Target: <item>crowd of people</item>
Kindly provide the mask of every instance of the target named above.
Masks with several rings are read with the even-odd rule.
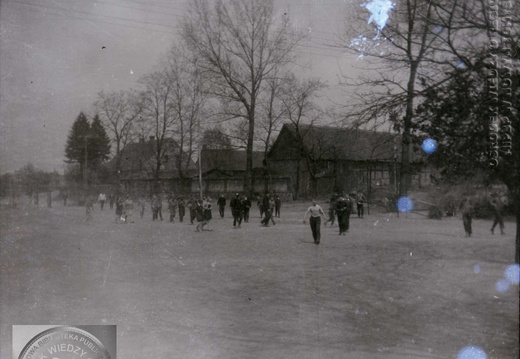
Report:
[[[351,214],[355,211],[360,219],[364,217],[365,196],[361,190],[354,195],[347,195],[340,193],[336,193],[330,198],[327,219],[322,208],[314,201],[304,214],[304,223],[309,219],[312,235],[315,243],[320,244],[320,235],[321,217],[324,221],[324,225],[333,226],[337,220],[340,235],[345,235],[349,231]],[[208,230],[208,225],[212,218],[212,199],[208,196],[201,198],[192,197],[188,199],[170,194],[166,199],[170,222],[175,222],[177,215],[179,222],[183,222],[187,211],[189,215],[190,224],[196,224],[196,231]],[[134,202],[129,195],[124,196],[106,195],[101,192],[97,198],[102,212],[107,199],[111,210],[115,205],[115,223],[133,223]],[[261,217],[260,226],[276,225],[275,218],[280,218],[282,201],[279,195],[275,193],[267,193],[257,197],[257,206]],[[248,223],[250,219],[250,213],[252,202],[247,196],[236,193],[229,202],[234,229],[241,228],[242,223]],[[494,218],[490,231],[493,235],[498,225],[500,233],[504,234],[504,224],[501,212],[505,204],[507,197],[499,193],[494,193],[489,197],[488,202],[492,209]],[[476,207],[475,199],[467,195],[462,198],[459,207],[465,232],[469,238],[472,234],[472,219],[475,213]],[[163,221],[162,211],[163,195],[153,195],[149,202],[152,215],[152,221]],[[93,196],[88,196],[85,201],[86,213],[86,221],[90,222],[95,201]],[[217,202],[220,217],[224,218],[228,201],[224,195],[220,195]],[[136,206],[139,211],[140,219],[144,218],[147,205],[146,199],[142,195],[137,202]]]
[[[178,222],[184,222],[184,218],[188,213],[190,224],[196,224],[196,231],[208,230],[207,227],[212,218],[212,199],[208,196],[199,199],[194,196],[188,199],[170,194],[166,199],[170,222],[175,222],[178,217]],[[107,199],[112,210],[115,206],[115,223],[134,223],[133,213],[134,203],[130,195],[122,196],[100,193],[98,197],[98,202],[102,212],[103,208]],[[274,217],[280,217],[282,200],[277,193],[270,194],[266,192],[263,197],[258,197],[257,205],[260,212],[261,224],[267,227],[270,223],[275,224]],[[244,195],[236,193],[229,203],[233,220],[233,228],[241,228],[241,223],[248,223],[250,219],[250,212],[252,204],[251,199]],[[162,211],[164,194],[152,195],[149,204],[153,221],[163,221]],[[140,219],[144,218],[147,206],[147,201],[142,195],[135,205],[139,212]],[[220,195],[217,201],[220,217],[224,219],[227,202],[225,195]],[[94,202],[94,197],[90,195],[85,200],[86,204],[87,222],[92,220],[92,213]]]

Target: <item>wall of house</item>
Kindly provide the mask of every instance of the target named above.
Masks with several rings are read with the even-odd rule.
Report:
[[[232,195],[236,193],[243,193],[244,185],[243,179],[231,178],[210,178],[203,180],[203,193],[212,197],[217,196],[221,194]],[[269,191],[274,191],[278,193],[288,193],[290,178],[271,178],[268,183]],[[260,194],[265,192],[265,178],[253,178],[253,191]],[[199,193],[199,184],[198,179],[193,179],[191,183],[191,193]]]

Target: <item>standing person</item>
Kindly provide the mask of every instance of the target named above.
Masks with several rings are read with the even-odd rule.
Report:
[[[274,220],[275,214],[274,216],[275,210],[275,206],[276,206],[274,197],[269,200],[269,209],[271,214],[271,218],[270,219],[273,225],[275,225],[276,224]]]
[[[162,222],[163,219],[162,212],[162,197],[163,196],[159,195],[157,197],[157,210],[158,216]]]
[[[257,206],[259,210],[260,214],[260,218],[262,218],[264,214],[264,210],[263,206],[262,197],[259,195],[257,198]]]
[[[133,212],[133,202],[130,197],[130,195],[127,195],[124,204],[124,213],[125,223],[132,222],[133,224],[133,216],[132,218]]]
[[[349,222],[350,216],[352,209],[352,200],[348,197],[340,197],[337,202],[336,207],[336,212],[338,221],[339,229],[339,235],[346,235],[346,233],[349,229]]]
[[[197,215],[197,205],[198,203],[194,196],[192,197],[188,204],[188,206],[190,213],[190,223],[193,224],[194,224],[194,220],[196,219]]]
[[[279,195],[277,194],[275,197],[274,202],[275,200],[275,216],[278,218],[280,218],[281,203],[281,199]]]
[[[212,210],[211,199],[208,195],[203,201],[204,217],[204,221],[205,221],[204,225],[208,225],[210,221],[212,218]]]
[[[89,195],[86,199],[85,203],[86,211],[86,222],[90,222],[92,219],[92,213],[93,209],[94,199]]]
[[[153,195],[150,202],[150,205],[152,213],[152,221],[155,221],[157,218],[158,213],[157,210],[157,199],[156,195]]]
[[[316,245],[320,243],[321,237],[320,229],[321,223],[321,217],[325,218],[323,210],[314,199],[311,206],[309,206],[304,216],[303,222],[305,225],[306,221],[307,215],[310,214],[310,218],[309,220],[313,238]]]
[[[472,231],[472,221],[473,209],[473,205],[469,196],[465,196],[462,201],[460,205],[460,208],[462,216],[463,224],[466,236],[467,237],[471,237]]]
[[[68,195],[68,191],[64,191],[63,196],[63,205],[66,206],[67,206]]]
[[[220,195],[219,200],[218,198],[217,203],[219,210],[220,217],[222,218],[224,217],[224,213],[226,204],[226,198],[223,196],[225,195]]]
[[[239,193],[236,193],[234,198],[231,200],[230,205],[232,213],[233,219],[233,228],[240,228],[243,217],[243,204],[240,198],[240,197]]]
[[[113,209],[114,202],[115,198],[114,194],[109,194],[109,201],[110,209]]]
[[[249,221],[250,210],[251,206],[251,202],[248,198],[245,195],[242,201],[243,213],[243,218],[245,223],[248,223]]]
[[[204,227],[206,223],[205,220],[204,212],[203,199],[202,201],[201,199],[196,202],[195,207],[195,211],[197,223],[196,230],[197,232],[205,230],[204,229]]]
[[[325,225],[330,222],[331,228],[334,224],[336,215],[336,207],[337,203],[336,199],[331,198],[329,205],[328,211],[329,219],[325,221]]]
[[[138,201],[137,207],[139,208],[140,214],[140,218],[143,219],[144,215],[145,208],[146,204],[145,200],[143,196],[141,196]]]
[[[269,208],[270,204],[270,200],[269,193],[266,192],[262,198],[261,202],[260,213],[261,211],[261,216],[267,212]],[[272,213],[271,214],[272,216]]]
[[[504,204],[502,200],[499,195],[498,193],[491,198],[490,202],[492,209],[493,207],[494,220],[493,224],[491,228],[491,233],[494,234],[494,230],[497,224],[499,225],[501,234],[505,234],[504,231],[504,226],[503,219],[501,214]]]
[[[183,219],[185,215],[185,205],[186,207],[185,201],[183,197],[180,197],[178,200],[179,218],[180,222],[183,222]]]
[[[99,195],[98,200],[100,204],[100,209],[103,210],[105,202],[106,202],[106,197],[105,193],[101,192]]]
[[[272,218],[273,213],[271,207],[271,205],[268,194],[266,194],[262,202],[262,206],[264,209],[264,217],[261,222],[262,225],[267,226],[268,226],[269,221],[272,221],[274,225],[275,224],[273,219]]]
[[[176,215],[176,209],[178,205],[178,204],[173,195],[171,195],[168,199],[168,208],[170,215],[170,222],[174,222],[174,219]]]
[[[365,197],[361,190],[359,190],[356,196],[357,211],[358,217],[359,218],[363,218],[364,212],[364,205]]]
[[[123,203],[121,198],[120,197],[116,197],[115,202],[116,208],[115,212],[116,214],[116,223],[119,223],[122,217],[123,213]]]

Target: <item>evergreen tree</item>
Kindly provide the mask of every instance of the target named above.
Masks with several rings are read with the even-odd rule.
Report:
[[[65,155],[67,163],[78,163],[80,166],[80,173],[82,179],[85,162],[85,156],[88,138],[90,130],[90,125],[86,116],[81,112],[80,113],[73,124],[66,142]]]
[[[100,163],[108,159],[110,154],[111,147],[110,143],[110,139],[107,134],[105,129],[102,124],[98,115],[96,114],[92,121],[90,128],[90,134],[88,142],[87,150],[88,154],[89,167],[96,168],[98,167]]]
[[[428,137],[437,141],[438,145],[437,149],[427,160],[440,170],[444,180],[451,182],[471,178],[479,172],[483,175],[488,169],[488,159],[486,155],[488,148],[487,140],[489,132],[488,127],[489,118],[486,113],[487,104],[483,101],[484,93],[484,88],[481,80],[485,75],[482,70],[478,71],[457,70],[451,73],[452,79],[443,86],[433,87],[427,87],[431,84],[423,80],[423,84],[427,89],[423,94],[423,101],[417,110],[417,119],[414,129],[420,131],[420,136],[414,140],[422,141],[422,137]]]

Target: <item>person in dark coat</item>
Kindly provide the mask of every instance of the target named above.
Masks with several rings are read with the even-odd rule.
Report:
[[[249,221],[250,210],[251,206],[251,201],[245,195],[242,201],[243,213],[244,222],[248,223]]]
[[[220,217],[223,218],[224,216],[225,209],[226,203],[226,198],[223,196],[225,195],[220,195],[219,200],[218,198],[217,203],[219,210]]]
[[[462,201],[460,205],[460,209],[462,216],[463,224],[466,236],[467,237],[471,237],[472,231],[472,221],[473,209],[473,205],[469,196],[465,196]]]
[[[240,228],[243,218],[243,204],[241,199],[239,193],[236,193],[234,198],[231,200],[230,205],[232,213],[233,219],[233,228]]]
[[[204,205],[203,200],[198,200],[195,205],[195,209],[194,209],[196,216],[197,224],[196,228],[197,232],[200,231],[204,231],[204,227],[206,224]]]
[[[188,204],[188,206],[190,214],[190,223],[194,225],[194,221],[197,217],[197,204],[198,204],[197,200],[193,197],[192,197]]]
[[[337,201],[331,199],[330,204],[329,202],[328,214],[329,218],[325,221],[325,225],[330,222],[330,225],[333,226],[335,222],[336,214],[336,209]]]
[[[261,222],[262,225],[267,226],[268,226],[269,221],[272,221],[274,225],[275,224],[273,219],[272,218],[273,213],[272,211],[270,198],[268,193],[266,193],[263,198],[262,202],[262,206],[264,210],[264,217]],[[274,208],[274,201],[273,203],[272,202]]]
[[[363,218],[364,212],[364,205],[365,197],[362,191],[358,191],[357,196],[356,194],[357,213],[359,218]]]
[[[159,205],[159,201],[156,195],[153,195],[150,205],[151,205],[152,217],[152,221],[154,221],[158,219]]]
[[[277,194],[274,199],[275,203],[275,216],[278,218],[280,218],[281,204],[281,199],[279,195]]]
[[[185,205],[186,207],[185,201],[183,197],[180,197],[178,200],[179,218],[180,222],[183,222],[183,218],[185,215]]]
[[[158,216],[162,222],[163,219],[162,212],[162,196],[160,195],[157,196],[157,202]]]
[[[116,197],[115,200],[115,204],[116,210],[115,208],[116,218],[116,223],[119,223],[123,214],[123,203],[122,198],[118,197]]]
[[[170,222],[174,222],[174,219],[176,215],[176,211],[178,204],[172,194],[168,199],[168,208],[170,215]]]
[[[491,228],[491,233],[494,234],[494,230],[498,223],[502,236],[504,233],[505,235],[504,228],[504,224],[503,219],[501,213],[503,206],[504,205],[502,200],[499,195],[496,195],[491,198],[490,203],[491,207],[493,208],[494,220],[493,224]]]
[[[352,211],[352,200],[348,197],[340,197],[337,201],[336,208],[336,212],[338,220],[339,230],[339,235],[346,235],[346,233],[349,229],[349,225],[350,215]]]

